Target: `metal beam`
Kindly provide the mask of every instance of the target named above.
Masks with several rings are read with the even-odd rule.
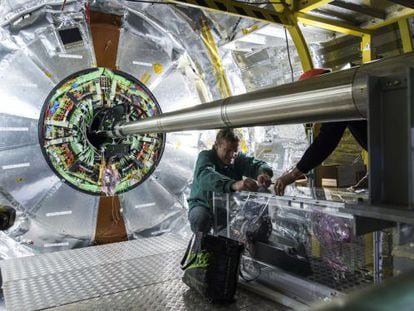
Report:
[[[375,23],[368,24],[364,26],[364,29],[369,30],[373,30],[398,22],[398,20],[403,19],[401,18],[406,18],[414,16],[414,9],[408,8],[404,8],[404,9],[397,11],[388,14],[383,22]]]
[[[341,211],[341,212],[350,214],[366,218],[371,218],[380,220],[384,220],[398,223],[402,223],[414,225],[414,210],[407,210],[407,207],[402,205],[394,205],[390,206],[383,204],[384,205],[362,204],[345,204],[345,207]]]
[[[397,4],[411,8],[414,8],[414,2],[411,0],[387,0],[396,4]]]
[[[236,1],[228,0],[168,0],[171,2],[185,5],[202,9],[205,9],[222,13],[234,15],[241,17],[252,18],[260,21],[264,21],[272,23],[282,24],[286,26],[289,32],[297,50],[302,63],[303,70],[309,70],[313,68],[312,60],[305,40],[297,24],[295,16],[286,9],[283,13],[279,13],[281,10],[281,4],[273,4],[275,11],[266,9],[263,9],[256,6],[244,4]]]
[[[297,24],[294,26],[287,26],[287,30],[289,31],[290,36],[292,39],[298,53],[302,66],[302,70],[305,71],[311,70],[313,67],[313,63],[312,58],[309,52],[308,46],[298,25]]]
[[[334,0],[301,0],[300,2],[299,0],[298,11],[299,11],[303,13],[306,13],[316,9],[326,4],[328,4],[332,2]]]
[[[295,22],[293,26],[287,26],[287,29],[294,43],[301,61],[303,72],[313,69],[313,63],[307,44],[301,31],[299,27],[296,22]]]
[[[202,38],[205,45],[209,53],[218,85],[222,98],[228,97],[232,95],[231,91],[225,71],[223,67],[219,53],[209,25],[203,18],[201,21],[201,26]]]
[[[239,2],[231,0],[168,0],[168,2],[175,3],[216,12],[248,18],[255,19],[255,20],[288,25],[292,23],[289,20],[283,13],[279,13],[273,10],[265,9],[260,7]]]
[[[374,17],[376,18],[385,19],[386,15],[385,13],[379,10],[369,7],[361,5],[354,4],[354,3],[335,0],[330,3],[330,5],[337,7],[343,8],[348,10],[360,13],[365,15]]]
[[[298,12],[294,14],[298,21],[304,24],[313,26],[345,34],[362,37],[367,34],[370,35],[372,31],[365,29],[359,28],[345,23],[337,22],[303,13]]]
[[[393,72],[391,77],[377,77],[373,75],[369,78],[368,113],[368,150],[375,152],[369,152],[369,176],[370,204],[402,205],[411,208],[414,202],[412,195],[413,190],[412,175],[411,176],[413,165],[412,160],[414,137],[414,115],[412,111],[412,95],[414,83],[414,70],[410,68],[413,64],[407,62],[404,72]],[[401,56],[409,55],[414,53],[408,53]]]
[[[316,9],[311,12],[316,14],[311,14],[318,16],[322,18],[326,18],[330,20],[338,20],[344,23],[346,23],[355,27],[359,27],[358,26],[355,22],[355,18],[349,14],[345,14],[342,10],[341,12],[337,11],[334,9],[328,8],[330,9]]]
[[[371,61],[373,60],[372,41],[372,36],[368,34],[366,34],[362,36],[361,41],[361,47],[362,59],[362,63],[366,63]]]
[[[408,20],[407,18],[403,18],[403,19],[398,20],[398,22],[400,33],[401,40],[403,47],[403,52],[405,53],[413,51],[413,47],[412,36]]]
[[[286,28],[289,32],[289,33],[298,53],[298,55],[301,61],[303,71],[307,71],[313,69],[313,62],[309,50],[308,46],[302,33],[297,23],[297,20],[293,14],[289,9],[284,12],[289,15],[289,20],[293,21],[291,25],[286,26]],[[273,4],[274,9],[277,11],[279,8],[277,4]]]

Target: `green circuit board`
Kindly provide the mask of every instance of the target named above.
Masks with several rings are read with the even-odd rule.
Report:
[[[103,194],[114,195],[131,189],[144,181],[154,170],[161,158],[165,143],[165,134],[155,133],[132,135],[122,138],[109,138],[104,135],[104,131],[113,127],[116,123],[137,121],[160,114],[161,110],[155,98],[143,84],[128,74],[118,71],[113,71],[106,68],[95,68],[82,71],[72,75],[57,85],[49,95],[44,105],[39,123],[39,139],[46,159],[53,170],[71,186],[81,191],[97,195]]]

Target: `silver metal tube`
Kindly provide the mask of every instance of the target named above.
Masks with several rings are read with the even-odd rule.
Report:
[[[171,132],[191,130],[201,130],[218,128],[303,123],[362,119],[366,117],[368,98],[368,76],[373,75],[380,77],[389,76],[405,70],[409,65],[414,66],[414,53],[409,53],[404,55],[390,58],[342,71],[323,75],[306,80],[261,90],[208,103],[142,120],[114,125],[113,131],[106,132],[110,136],[126,136],[132,134],[155,132]]]

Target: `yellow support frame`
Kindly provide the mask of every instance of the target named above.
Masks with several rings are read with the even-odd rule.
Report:
[[[295,16],[290,11],[286,10],[284,12],[286,17],[291,21],[291,25],[285,25],[286,29],[288,30],[291,37],[293,41],[301,61],[303,72],[313,69],[313,62],[309,51],[308,46],[302,33],[297,23]],[[278,12],[282,9],[279,4],[273,4],[274,9]]]
[[[408,20],[407,18],[403,18],[398,20],[399,30],[403,48],[403,52],[405,53],[413,51],[413,45],[411,32]]]
[[[279,13],[273,10],[265,9],[260,7],[239,2],[231,0],[168,0],[167,2],[175,3],[208,10],[237,16],[250,18],[255,20],[268,22],[289,25],[290,21],[287,19],[283,13]]]
[[[202,38],[205,45],[209,53],[218,85],[222,98],[226,98],[232,95],[232,93],[228,83],[228,80],[222,65],[221,59],[219,55],[217,47],[210,28],[207,23],[204,19],[201,20],[202,32]]]
[[[366,34],[362,36],[361,41],[362,62],[362,63],[366,63],[367,62],[372,61],[373,57],[372,48],[372,37],[373,36]]]
[[[296,22],[293,26],[286,26],[293,41],[297,50],[299,57],[301,61],[303,71],[305,72],[309,70],[313,69],[313,63],[307,44],[299,27]]]
[[[300,12],[296,12],[295,15],[298,21],[304,24],[332,31],[350,35],[357,36],[361,37],[367,34],[369,35],[372,34],[372,30],[363,29],[344,23],[336,22],[322,18],[305,14]]]
[[[167,0],[170,2],[176,3],[217,12],[239,16],[272,23],[282,24],[286,26],[298,52],[302,65],[304,71],[312,69],[313,65],[307,44],[297,23],[300,22],[304,24],[340,33],[361,37],[361,46],[362,62],[367,62],[373,60],[371,45],[373,29],[398,21],[401,17],[414,16],[414,9],[403,9],[403,12],[399,12],[398,17],[392,17],[391,21],[387,20],[379,25],[379,24],[363,29],[355,26],[318,17],[306,14],[303,12],[309,12],[321,6],[331,2],[334,0],[310,0],[298,2],[288,1],[285,6],[280,4],[273,4],[274,10],[263,9],[253,5],[230,0]],[[209,50],[214,66],[217,66],[216,70],[221,71],[220,65],[215,64],[217,57],[217,47],[212,47],[210,40],[205,33],[203,37]],[[228,87],[221,77],[221,73],[217,73],[218,80],[224,90]],[[294,12],[290,11],[286,5],[294,6],[299,10]],[[222,91],[223,95],[228,91]]]
[[[306,1],[302,0],[297,2],[299,2],[298,8],[298,12],[299,11],[303,13],[306,13],[316,9],[331,2],[333,2],[333,0],[308,0]]]
[[[403,9],[394,14],[389,14],[383,22],[371,25],[369,25],[364,29],[370,30],[374,30],[395,23],[404,18],[408,18],[414,16],[414,9],[406,8]]]

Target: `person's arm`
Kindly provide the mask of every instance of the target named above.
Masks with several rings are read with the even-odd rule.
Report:
[[[330,122],[322,124],[319,134],[305,152],[301,159],[293,169],[285,173],[276,180],[274,190],[277,195],[283,195],[286,186],[301,178],[312,169],[321,164],[334,150],[337,146],[347,126],[347,122]]]
[[[290,184],[304,176],[303,172],[302,172],[296,167],[286,172],[280,177],[276,180],[274,188],[276,194],[279,195],[283,195],[285,190],[286,186]]]
[[[224,193],[228,193],[234,191],[257,191],[258,187],[256,182],[249,178],[242,180],[237,181],[227,176],[216,171],[214,164],[206,153],[200,153],[199,157],[197,161],[195,172],[195,176],[199,181],[200,186],[204,191],[208,191]]]
[[[330,122],[326,123],[322,123],[319,134],[305,152],[301,159],[296,166],[299,171],[306,174],[312,169],[319,165],[334,151],[342,137],[343,134],[347,126],[347,122]]]
[[[263,161],[247,155],[240,153],[237,158],[235,165],[239,171],[240,169],[243,176],[250,177],[248,178],[256,179],[260,186],[269,187],[271,183],[271,178],[273,175],[273,171],[271,167],[267,163]]]

